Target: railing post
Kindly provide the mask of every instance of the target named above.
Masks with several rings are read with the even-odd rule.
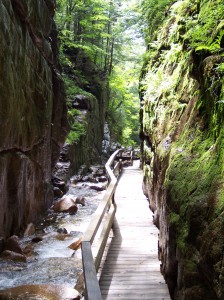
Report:
[[[85,300],[102,300],[102,297],[100,289],[98,279],[97,281],[97,276],[93,258],[90,242],[82,242],[82,253],[83,269],[85,270],[84,274],[85,282]],[[91,280],[88,279],[92,278],[91,279]]]

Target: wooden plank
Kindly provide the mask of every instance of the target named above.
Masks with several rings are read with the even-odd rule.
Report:
[[[115,197],[117,208],[116,218],[117,222],[114,226],[113,233],[110,238],[107,247],[107,255],[103,256],[102,264],[100,268],[99,279],[103,299],[108,300],[120,299],[123,300],[138,300],[142,299],[153,300],[170,300],[170,298],[167,286],[160,272],[160,263],[158,260],[158,230],[153,224],[152,219],[152,215],[148,207],[147,201],[142,192],[142,176],[141,171],[134,167],[125,169],[116,190]]]

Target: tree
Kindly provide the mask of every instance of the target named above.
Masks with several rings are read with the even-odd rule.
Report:
[[[85,90],[86,84],[80,84],[80,80],[84,83],[86,76],[83,72],[82,65],[78,63],[81,56],[81,61],[85,58],[96,68],[97,72],[104,74],[104,78],[110,82],[110,98],[108,110],[108,121],[111,126],[111,132],[115,142],[118,141],[123,144],[132,144],[138,140],[138,120],[139,104],[137,88],[141,62],[139,61],[140,53],[142,53],[142,38],[140,38],[142,30],[140,14],[140,7],[137,0],[127,1],[111,0],[58,0],[58,5],[56,17],[59,30],[61,60],[64,72],[64,78],[68,96],[77,93],[77,88],[73,86],[72,81],[75,80],[79,87]]]

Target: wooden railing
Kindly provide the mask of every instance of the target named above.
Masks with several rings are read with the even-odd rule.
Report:
[[[87,230],[84,235],[82,243],[82,254],[83,270],[85,282],[85,300],[102,300],[99,284],[97,277],[97,273],[103,254],[111,228],[112,227],[116,210],[116,205],[114,201],[114,195],[116,188],[118,177],[122,170],[122,164],[121,159],[115,163],[115,158],[120,156],[123,150],[116,150],[112,155],[107,162],[105,166],[107,174],[109,178],[109,184],[102,200],[93,216],[89,226]],[[93,257],[92,248],[92,244],[99,230],[100,227],[100,235],[97,241],[95,260]]]

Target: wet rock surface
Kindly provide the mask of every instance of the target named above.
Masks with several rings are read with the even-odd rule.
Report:
[[[1,291],[0,292],[0,299],[5,300],[9,299],[14,300],[29,300],[31,299],[36,300],[40,299],[45,300],[77,300],[81,299],[81,294],[80,296],[79,292],[74,289],[61,285],[51,285],[43,284],[41,285],[25,285],[14,288],[8,289]]]
[[[47,0],[33,1],[11,0],[13,1],[0,1],[0,112],[1,127],[0,140],[0,235],[6,237],[25,229],[28,222],[36,221],[38,214],[47,208],[52,199],[51,180],[52,167],[58,158],[60,149],[64,142],[67,130],[66,111],[62,84],[57,75],[58,64],[56,55],[57,51],[55,28],[53,17],[56,2]]]
[[[188,1],[176,1],[167,12],[167,18],[157,35],[155,51],[151,52],[152,56],[147,62],[147,66],[143,71],[143,76],[147,83],[146,90],[142,93],[141,124],[142,151],[144,174],[144,190],[148,198],[150,207],[154,213],[154,221],[160,230],[159,241],[159,254],[161,261],[161,269],[169,286],[172,299],[179,300],[224,300],[223,276],[224,272],[223,257],[223,242],[224,238],[223,221],[224,210],[223,191],[224,182],[223,161],[224,157],[223,146],[223,107],[217,105],[223,96],[223,73],[217,74],[216,71],[224,62],[221,54],[211,51],[206,52],[204,46],[208,41],[197,39],[203,31],[210,30],[209,37],[220,30],[219,18],[215,13],[218,9],[223,16],[223,7],[219,1],[214,0],[212,8],[208,0],[197,2],[198,6],[187,7]],[[183,36],[188,36],[188,42]],[[216,42],[214,37],[211,43]],[[184,23],[178,21],[184,19]],[[220,51],[222,46],[220,41]]]

